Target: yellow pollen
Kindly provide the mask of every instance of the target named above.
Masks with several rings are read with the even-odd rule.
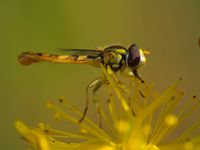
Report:
[[[82,128],[81,127],[80,132],[83,134],[87,134],[88,132],[86,129]]]
[[[194,148],[194,144],[193,146],[192,142],[186,142],[184,146],[184,150],[193,150]]]
[[[147,136],[151,133],[152,129],[151,125],[149,124],[145,124],[147,125],[144,125],[142,129],[143,129],[143,133]]]
[[[108,146],[104,146],[102,147],[96,150],[114,150],[114,147]]]
[[[174,115],[170,114],[171,115],[167,115],[165,119],[165,121],[166,125],[171,126],[175,126],[178,122],[178,117]]]
[[[144,150],[161,150],[155,145],[150,145],[152,144],[145,146]]]
[[[130,124],[126,121],[120,120],[117,124],[117,129],[120,133],[124,133],[130,130]]]

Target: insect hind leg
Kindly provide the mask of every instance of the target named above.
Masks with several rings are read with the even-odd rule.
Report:
[[[83,122],[83,121],[86,116],[88,110],[89,104],[89,92],[91,88],[93,88],[92,91],[92,92],[94,96],[96,95],[96,91],[100,88],[105,81],[106,81],[104,77],[100,76],[102,77],[99,77],[94,80],[87,86],[86,91],[86,99],[85,103],[86,102],[82,117],[79,119],[79,123]],[[95,103],[98,110],[98,114],[100,120],[101,117],[100,116],[100,113],[98,101],[94,100],[94,104]],[[101,120],[100,121],[101,123]]]

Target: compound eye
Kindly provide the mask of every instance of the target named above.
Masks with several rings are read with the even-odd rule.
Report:
[[[126,60],[127,58],[126,62],[129,67],[133,69],[136,69],[140,62],[140,52],[138,47],[134,44],[130,46],[128,50],[128,54]]]

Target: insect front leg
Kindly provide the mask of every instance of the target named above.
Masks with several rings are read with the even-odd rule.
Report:
[[[89,105],[89,92],[91,88],[93,88],[92,91],[93,96],[95,97],[97,91],[102,85],[102,84],[106,82],[106,79],[105,78],[101,76],[102,77],[99,77],[94,80],[87,86],[86,91],[86,100],[85,109],[84,109],[82,117],[79,119],[79,123],[81,123],[84,119],[87,113]],[[100,123],[100,127],[101,125],[101,118],[99,105],[97,99],[96,101],[94,97],[94,102],[98,110],[98,116]]]
[[[144,81],[138,74],[137,70],[136,69],[132,70],[128,69],[129,70],[125,69],[127,70],[120,71],[121,75],[122,75],[126,77],[134,77],[134,76],[142,83],[144,83]],[[145,97],[145,96],[141,90],[139,90],[140,95],[143,97]]]
[[[144,81],[139,75],[136,69],[132,70],[132,71],[135,77],[141,81],[141,83],[144,83]]]

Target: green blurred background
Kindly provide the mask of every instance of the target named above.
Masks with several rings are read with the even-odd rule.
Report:
[[[52,122],[50,111],[46,109],[45,105],[47,100],[51,100],[55,101],[61,96],[67,97],[71,103],[83,110],[85,95],[85,87],[93,79],[101,74],[101,70],[84,65],[74,65],[45,63],[37,64],[28,67],[20,65],[17,61],[17,56],[24,51],[53,52],[57,48],[94,48],[98,46],[102,46],[114,44],[120,44],[126,46],[136,42],[139,47],[150,50],[151,54],[148,57],[148,65],[144,68],[140,69],[139,72],[146,81],[154,82],[157,89],[161,90],[167,87],[181,76],[184,79],[180,86],[190,95],[195,94],[200,97],[200,86],[200,49],[198,46],[198,39],[200,36],[200,0],[153,0],[149,1],[141,0],[55,0],[0,0],[0,48],[1,52],[0,67],[0,131],[0,149],[25,149],[29,146],[20,139],[14,127],[14,121],[19,118],[34,127],[38,122]]]

